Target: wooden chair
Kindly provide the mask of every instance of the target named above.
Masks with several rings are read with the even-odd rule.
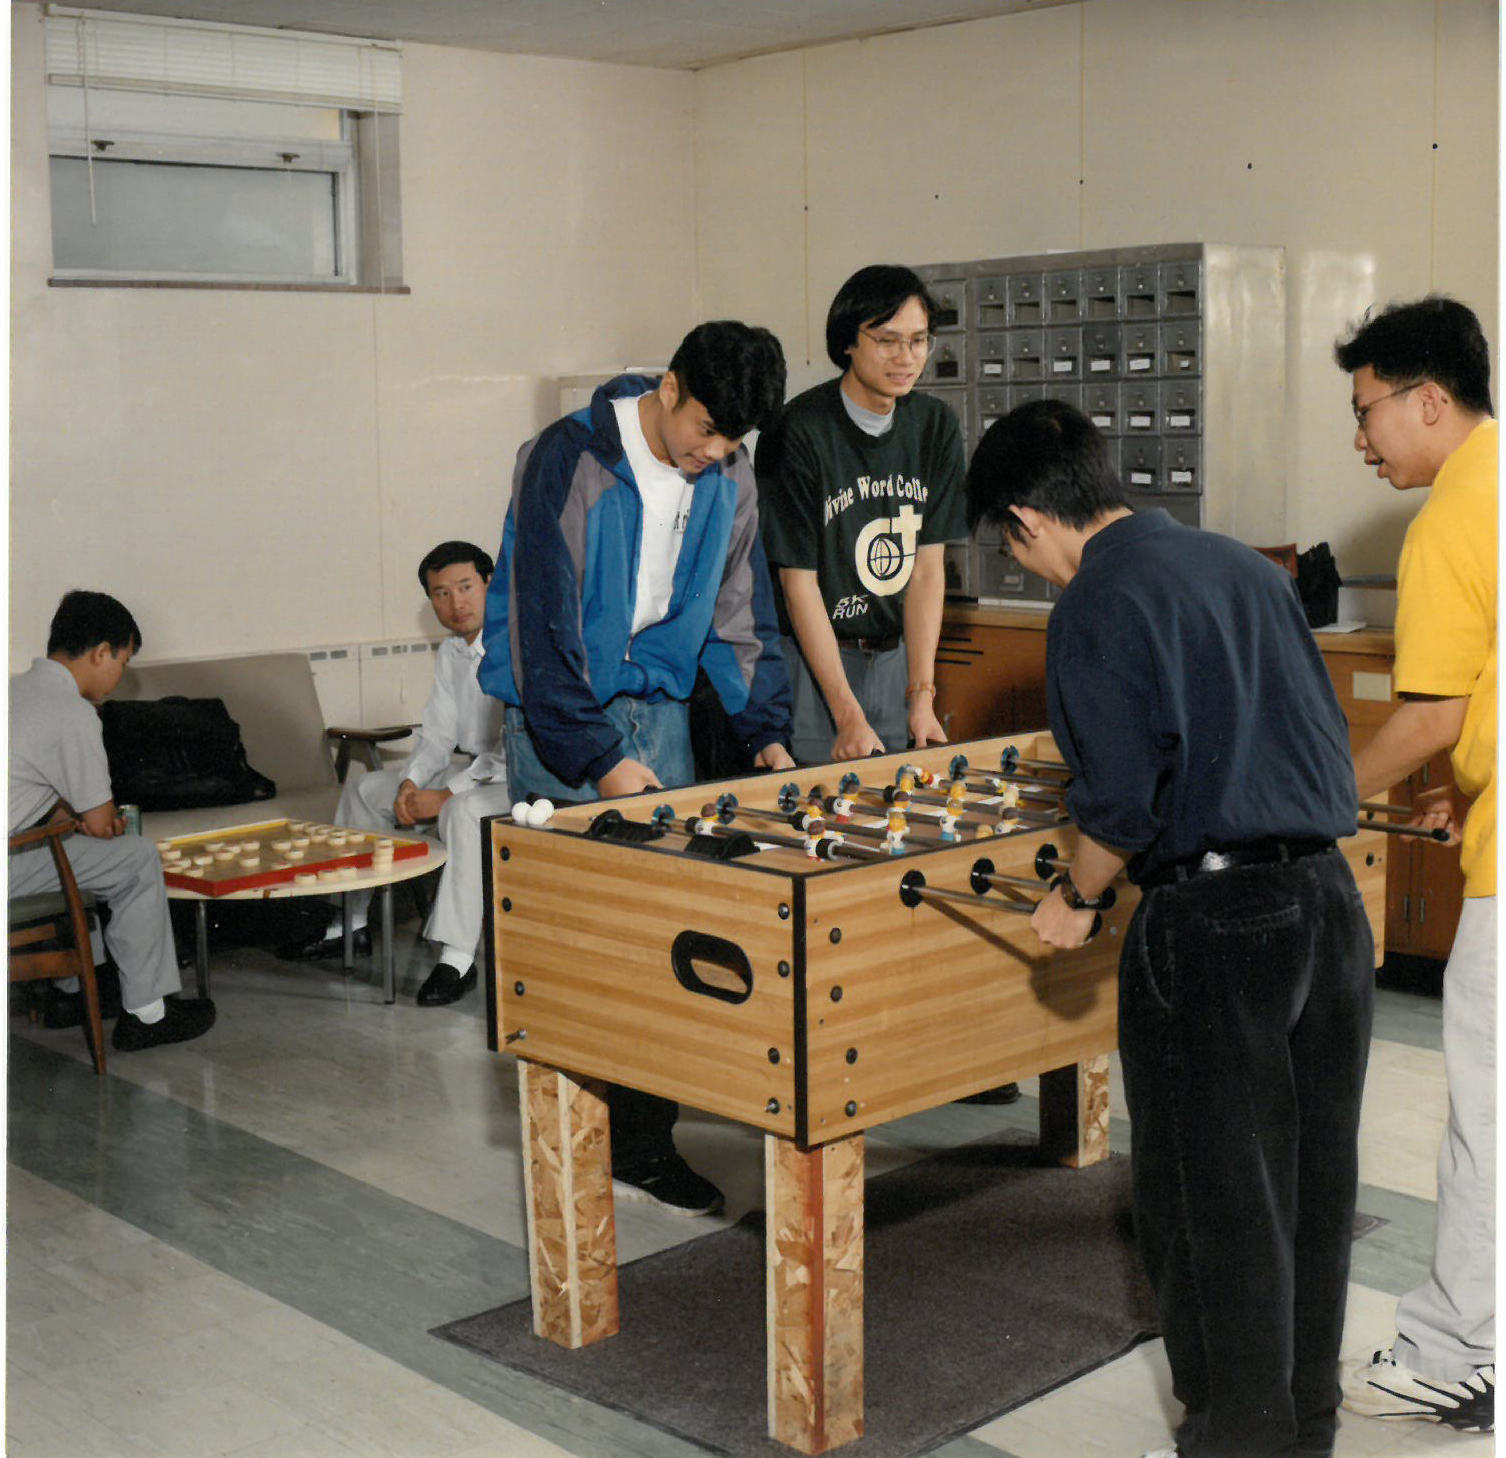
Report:
[[[9,957],[9,981],[13,983],[76,976],[80,982],[85,1008],[84,1030],[97,1074],[105,1074],[106,1064],[98,987],[89,934],[88,910],[95,903],[92,896],[80,892],[61,841],[76,828],[73,820],[61,820],[8,837],[9,854],[47,840],[58,873],[61,890],[12,898],[8,901]]]

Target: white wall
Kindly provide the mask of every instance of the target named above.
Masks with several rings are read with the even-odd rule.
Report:
[[[1396,496],[1353,455],[1348,382],[1331,363],[1332,340],[1370,304],[1441,288],[1479,311],[1494,349],[1497,332],[1497,5],[1488,0],[1089,0],[1082,4],[765,57],[699,72],[696,168],[701,199],[739,187],[742,206],[702,210],[699,260],[705,312],[740,315],[774,327],[791,355],[792,383],[802,386],[833,373],[821,344],[826,308],[843,278],[870,261],[925,263],[1034,252],[1182,241],[1283,245],[1289,268],[1287,527],[1302,547],[1328,539],[1346,575],[1390,570],[1419,496]],[[1363,606],[1376,618],[1391,606],[1377,594]]]
[[[135,611],[154,659],[438,634],[414,576],[419,556],[439,539],[460,535],[495,550],[516,448],[558,413],[553,377],[665,357],[695,320],[693,80],[687,73],[408,46],[402,123],[404,268],[409,297],[211,290],[49,288],[50,244],[41,25],[35,3],[12,7],[12,190],[11,665],[40,652],[58,595],[72,585],[112,591]]]

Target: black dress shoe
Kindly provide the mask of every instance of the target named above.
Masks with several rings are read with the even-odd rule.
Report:
[[[322,932],[299,941],[284,944],[276,949],[276,955],[284,961],[305,960],[343,959],[343,939],[341,935],[327,936]],[[372,948],[370,927],[366,926],[355,930],[353,934],[353,951],[355,955],[370,956]]]
[[[215,1022],[216,1010],[213,1002],[207,999],[168,997],[165,1001],[165,1016],[156,1023],[146,1023],[128,1011],[123,1011],[116,1024],[112,1039],[113,1047],[118,1051],[138,1051],[157,1046],[192,1040],[209,1031]]]
[[[476,986],[478,978],[475,967],[463,974],[448,963],[439,962],[417,992],[416,1001],[419,1006],[441,1006],[455,1002]]]

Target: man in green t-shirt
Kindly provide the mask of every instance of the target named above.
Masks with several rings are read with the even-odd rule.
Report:
[[[957,418],[940,400],[911,393],[929,355],[937,307],[912,269],[878,264],[857,271],[841,288],[827,313],[826,352],[843,374],[795,397],[759,445],[756,459],[763,545],[775,573],[777,605],[794,692],[794,756],[802,764],[847,759],[946,741],[935,707],[934,664],[944,599],[944,543],[965,538],[964,453]]]

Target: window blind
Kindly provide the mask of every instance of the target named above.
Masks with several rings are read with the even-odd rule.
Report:
[[[49,6],[45,19],[46,79],[54,84],[322,105],[362,111],[401,112],[400,46],[393,42]]]

